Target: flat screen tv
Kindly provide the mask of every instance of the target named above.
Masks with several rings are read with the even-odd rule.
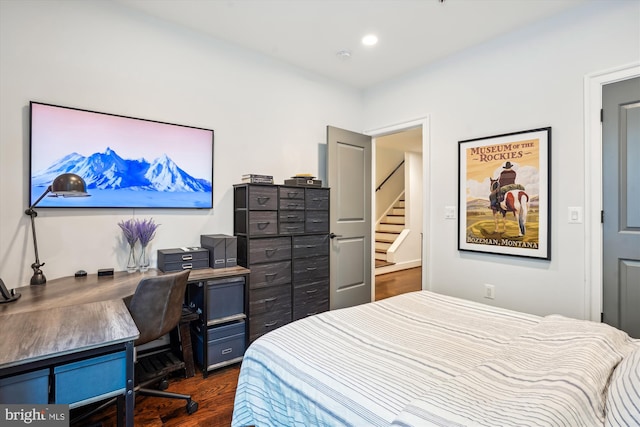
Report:
[[[75,173],[85,180],[90,197],[60,197],[50,194],[36,206],[63,208],[75,207],[90,208],[190,208],[211,209],[213,205],[213,157],[214,135],[213,130],[104,113],[31,101],[30,109],[30,206],[38,199],[57,176],[63,173]]]

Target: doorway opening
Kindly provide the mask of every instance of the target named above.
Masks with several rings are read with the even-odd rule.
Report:
[[[379,299],[381,294],[388,296],[425,288],[428,259],[427,254],[428,195],[429,183],[427,166],[428,156],[428,119],[424,118],[366,132],[364,133],[372,136],[372,174],[374,185],[372,197],[372,234],[373,238],[372,253],[372,300]],[[378,290],[378,284],[385,288]]]

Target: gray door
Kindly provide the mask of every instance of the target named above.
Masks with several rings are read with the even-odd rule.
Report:
[[[640,132],[640,77],[603,86],[603,211],[603,321],[625,331],[635,338],[640,338]]]
[[[330,231],[332,236],[330,258],[330,309],[353,306],[371,301],[371,264],[372,260],[371,237],[371,137],[334,127],[327,126],[328,157],[327,178],[330,189]]]

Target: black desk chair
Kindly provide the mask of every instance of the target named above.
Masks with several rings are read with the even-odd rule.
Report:
[[[139,338],[133,343],[136,347],[162,337],[178,326],[181,318],[186,286],[189,274],[189,269],[178,273],[143,278],[138,285],[133,296],[126,298],[125,302],[140,333]],[[156,378],[147,379],[136,385],[135,390],[136,395],[143,395],[157,397],[180,399],[186,400],[186,409],[189,414],[196,412],[198,408],[197,402],[191,400],[191,396],[154,389],[146,388],[150,384],[161,381],[167,372],[160,370]],[[184,369],[184,363],[180,366]]]

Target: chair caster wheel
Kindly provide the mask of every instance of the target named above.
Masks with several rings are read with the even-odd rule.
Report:
[[[159,383],[158,388],[160,390],[165,390],[167,389],[169,385],[167,380],[165,379],[164,379]]]
[[[198,410],[198,403],[194,401],[189,401],[186,406],[187,413],[190,415],[194,413]]]

